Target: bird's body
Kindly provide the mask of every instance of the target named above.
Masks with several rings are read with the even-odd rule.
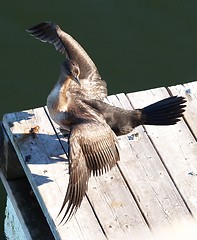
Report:
[[[57,50],[66,55],[66,61],[62,64],[59,78],[47,99],[47,105],[51,117],[60,127],[64,131],[69,131],[69,146],[70,176],[69,183],[65,198],[60,213],[67,203],[67,207],[64,217],[70,218],[74,212],[78,209],[87,190],[89,177],[93,174],[95,176],[100,175],[112,168],[120,159],[118,147],[117,136],[129,133],[136,127],[143,124],[158,125],[169,125],[177,123],[183,115],[186,100],[182,97],[170,97],[148,106],[142,109],[128,110],[112,106],[104,102],[104,99],[107,95],[107,89],[106,82],[102,80],[95,65],[83,48],[69,35],[61,30],[56,24],[46,22],[38,25],[28,30],[30,34],[44,42],[48,42],[53,44]]]

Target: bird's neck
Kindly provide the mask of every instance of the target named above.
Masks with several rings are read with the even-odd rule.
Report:
[[[60,78],[49,95],[47,100],[47,104],[49,109],[53,109],[53,111],[62,112],[67,111],[68,103],[68,96],[67,92],[68,92],[71,81],[71,79],[69,78],[66,79]]]
[[[57,88],[59,92],[59,96],[65,97],[67,94],[66,94],[69,89],[69,87],[71,83],[71,78],[60,77],[57,83]]]

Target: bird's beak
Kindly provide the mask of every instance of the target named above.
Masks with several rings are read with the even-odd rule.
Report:
[[[78,77],[73,77],[73,79],[80,87],[81,85]]]

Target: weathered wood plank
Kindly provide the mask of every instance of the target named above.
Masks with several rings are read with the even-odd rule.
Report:
[[[192,172],[197,173],[197,163],[196,159],[197,151],[197,144],[193,136],[184,121],[182,121],[177,124],[172,126],[161,127],[149,126],[145,126],[145,129],[155,148],[159,154],[162,161],[167,170],[171,177],[171,178],[191,212],[196,216],[197,214],[197,191],[196,187],[197,183],[197,180],[195,176],[191,175]],[[132,103],[135,108],[140,108],[166,97],[170,96],[165,88],[159,88],[135,93],[127,94]]]
[[[63,149],[59,142],[59,141],[43,108],[37,108],[39,109],[29,110],[24,112],[9,114],[5,115],[3,123],[15,148],[21,163],[32,186],[34,192],[46,217],[52,231],[56,239],[105,239],[103,232],[88,203],[86,203],[86,198],[80,209],[80,213],[65,225],[56,226],[60,220],[55,218],[57,215],[63,200],[65,191],[65,187],[68,183],[68,162],[66,165],[66,157]],[[30,130],[35,127],[38,127],[38,132],[35,134],[30,134]],[[91,223],[91,225],[86,222],[86,215]]]
[[[52,240],[54,239],[50,229],[43,214],[37,201],[34,196],[33,197],[31,193],[31,188],[26,178],[9,181],[8,182],[0,168],[0,178],[6,190],[14,208],[17,216],[20,222],[27,240],[37,239],[42,240]],[[23,191],[20,190],[22,189]]]
[[[3,151],[4,145],[4,140],[3,127],[1,121],[0,123],[0,169],[2,167],[3,163],[4,156],[2,155],[4,155]]]
[[[170,225],[172,221],[185,215],[189,215],[189,212],[170,178],[159,157],[142,126],[133,131],[139,133],[140,137],[139,141],[132,141],[126,136],[119,137],[119,141],[121,149],[121,161],[118,163],[121,169],[123,174],[134,194],[138,203],[147,219],[152,229],[156,229],[160,225],[164,226],[166,225]],[[116,96],[112,96],[108,97],[109,101],[114,105],[128,109],[133,109],[127,97],[123,94],[119,94]],[[138,102],[138,96],[135,95],[135,101]]]
[[[181,95],[186,97],[187,101],[187,107],[184,116],[192,132],[195,136],[197,139],[197,129],[196,125],[197,113],[197,81],[189,83],[187,83],[186,84],[169,87],[169,89],[172,93],[174,95]]]
[[[17,156],[13,146],[7,135],[7,134],[4,129],[3,126],[0,126],[2,132],[2,136],[0,141],[1,147],[1,155],[0,159],[1,163],[1,170],[6,178],[7,180],[11,180],[25,177],[25,174],[23,169]]]

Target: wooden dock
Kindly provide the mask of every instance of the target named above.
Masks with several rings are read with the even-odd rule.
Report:
[[[4,139],[1,143],[1,148],[4,152],[1,157],[1,178],[12,201],[16,207],[19,216],[24,223],[24,228],[30,239],[71,239],[98,240],[107,239],[111,240],[120,239],[144,239],[159,227],[169,227],[174,221],[190,216],[197,218],[197,129],[196,125],[197,119],[197,82],[165,88],[159,88],[127,94],[122,93],[108,97],[107,101],[114,105],[128,109],[141,108],[171,95],[181,95],[186,97],[187,105],[185,116],[178,124],[171,126],[141,126],[136,128],[133,133],[126,136],[118,137],[120,147],[121,161],[109,172],[100,177],[91,177],[88,192],[75,216],[64,225],[58,225],[62,216],[56,218],[65,195],[69,179],[67,154],[67,141],[61,134],[56,124],[49,118],[46,107],[42,107],[4,115],[2,128]],[[31,219],[34,220],[34,230],[32,230]],[[35,195],[30,197],[31,189]]]

